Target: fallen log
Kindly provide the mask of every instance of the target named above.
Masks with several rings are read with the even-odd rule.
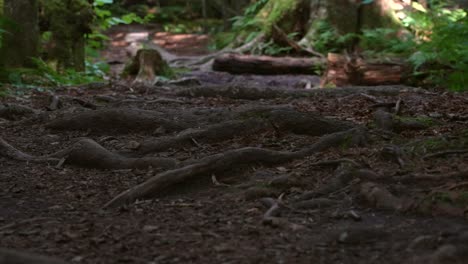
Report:
[[[318,70],[325,64],[324,60],[317,58],[304,58],[282,57],[258,56],[234,54],[224,54],[215,58],[213,65],[213,70],[227,72],[235,74],[260,74],[265,75],[288,74],[318,74]]]
[[[322,79],[321,87],[333,85],[334,86],[361,85],[368,86],[400,84],[405,81],[410,72],[410,69],[407,64],[399,60],[388,60],[384,61],[380,60],[369,60],[333,53],[329,53],[327,57],[327,68]]]

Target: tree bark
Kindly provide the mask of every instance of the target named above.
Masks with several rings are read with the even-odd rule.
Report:
[[[39,39],[38,16],[38,5],[36,0],[3,0],[3,13],[4,17],[8,22],[5,30],[9,33],[3,34],[3,42],[0,48],[0,66],[12,68],[13,67],[22,67],[27,66],[31,63],[30,58],[38,56]]]

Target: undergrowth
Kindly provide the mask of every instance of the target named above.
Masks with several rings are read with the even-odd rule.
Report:
[[[437,85],[445,86],[454,91],[464,91],[468,90],[468,22],[467,11],[460,9],[452,9],[445,5],[442,4],[430,10],[424,10],[411,13],[404,21],[407,27],[413,30],[420,41],[417,46],[418,51],[414,53],[408,60],[414,65],[417,72],[429,74],[428,81]]]
[[[350,46],[353,40],[357,38],[362,55],[366,57],[376,58],[398,57],[407,59],[414,69],[413,76],[418,79],[424,79],[420,82],[426,86],[435,86],[444,87],[454,91],[468,91],[468,19],[466,10],[453,8],[448,1],[439,1],[439,4],[435,4],[429,9],[425,9],[420,6],[411,10],[401,22],[406,30],[386,28],[365,29],[359,34],[350,34],[342,35],[338,34],[334,27],[324,20],[317,21],[311,26],[315,28],[316,35],[311,40],[315,49],[324,54],[331,52],[341,52]]]

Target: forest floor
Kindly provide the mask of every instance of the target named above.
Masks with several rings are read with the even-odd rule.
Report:
[[[468,258],[468,229],[466,212],[468,204],[468,98],[466,93],[434,92],[402,86],[350,87],[323,89],[303,89],[304,79],[317,85],[318,76],[236,76],[225,73],[199,72],[185,74],[198,79],[199,84],[188,83],[156,86],[135,85],[124,81],[114,81],[109,84],[60,88],[56,90],[1,98],[0,110],[0,247],[60,258],[71,263],[394,263],[465,263]],[[205,54],[206,38],[198,36],[160,34],[156,39],[167,49],[184,55]],[[125,47],[132,43],[117,31],[111,61],[126,61]]]

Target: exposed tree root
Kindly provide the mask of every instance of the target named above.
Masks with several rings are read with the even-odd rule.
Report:
[[[303,113],[290,109],[284,109],[279,108],[275,109],[250,110],[242,113],[241,117],[245,116],[243,120],[235,120],[209,126],[204,129],[189,129],[174,137],[169,137],[161,138],[156,141],[143,143],[139,149],[140,153],[148,153],[158,151],[162,151],[169,148],[175,148],[193,144],[194,140],[199,143],[212,142],[217,142],[233,138],[237,136],[242,136],[256,134],[272,129],[300,134],[316,136],[347,130],[352,128],[353,124],[347,122],[319,117],[315,114],[311,113]]]
[[[66,264],[67,262],[57,259],[44,256],[27,253],[8,249],[0,248],[0,264]]]
[[[361,185],[360,194],[371,204],[376,208],[385,209],[389,209],[397,211],[401,211],[405,210],[404,201],[400,198],[396,197],[387,190],[385,188],[381,187],[374,183],[370,182],[366,182]]]
[[[349,163],[356,167],[359,167],[359,164],[355,161],[351,159],[343,158],[344,159],[330,160],[317,162],[309,165],[310,166],[338,166],[342,164],[343,163]]]
[[[466,263],[468,248],[466,245],[466,239],[462,238],[454,244],[445,244],[439,247],[435,250],[436,251],[432,250],[433,253],[428,255],[416,258],[413,258],[403,263],[408,264],[462,264]]]
[[[208,177],[219,172],[228,171],[234,168],[240,168],[255,164],[269,165],[283,163],[308,156],[319,151],[322,151],[328,148],[346,145],[349,147],[364,144],[367,140],[365,133],[359,129],[353,129],[346,131],[332,134],[322,137],[318,142],[307,148],[296,152],[286,152],[250,147],[233,150],[203,158],[198,161],[177,169],[171,170],[158,174],[147,181],[132,188],[120,194],[105,205],[104,208],[119,206],[140,199],[145,199],[154,197],[168,191],[176,185],[199,177]]]
[[[58,162],[63,158],[67,164],[82,167],[104,169],[122,169],[145,168],[151,167],[167,169],[176,167],[176,161],[170,159],[149,157],[141,158],[127,158],[111,152],[106,149],[91,139],[82,139],[66,149],[47,156],[37,157],[24,153],[16,149],[0,138],[0,155],[18,160],[32,162]]]
[[[411,120],[406,120],[398,117],[394,114],[389,112],[393,109],[389,109],[395,105],[395,104],[380,103],[375,106],[376,110],[374,112],[374,120],[376,124],[377,128],[378,128],[384,131],[395,132],[400,132],[406,130],[412,130],[425,129],[429,127],[426,123],[416,120],[417,119]]]
[[[15,148],[8,143],[2,138],[0,138],[0,156],[2,156],[16,160],[41,163],[46,162],[59,162],[60,159],[53,157],[45,156],[47,157],[35,157],[20,151]]]
[[[468,149],[459,149],[455,150],[450,150],[438,152],[430,154],[424,156],[423,159],[428,159],[437,157],[441,157],[449,155],[459,154],[463,154],[468,153]]]
[[[0,118],[6,119],[9,120],[17,120],[37,113],[38,111],[29,107],[24,106],[15,104],[2,104],[4,105],[0,105]]]
[[[468,170],[462,170],[462,171],[450,173],[446,173],[437,175],[427,174],[410,174],[395,178],[395,180],[406,183],[410,182],[431,181],[438,181],[454,179],[464,179],[468,178]]]
[[[262,87],[228,86],[204,86],[189,88],[180,91],[176,94],[180,96],[201,97],[225,97],[235,99],[245,99],[250,100],[267,99],[293,97],[293,98],[310,97],[318,95],[341,96],[364,93],[378,95],[387,96],[398,95],[404,92],[413,92],[422,93],[426,92],[422,89],[405,86],[393,85],[395,86],[386,86],[364,87],[357,86],[349,87],[344,87],[329,89],[313,89],[305,90],[281,88]]]
[[[0,232],[10,229],[16,228],[20,226],[35,222],[40,221],[48,220],[52,220],[54,218],[46,217],[35,217],[33,218],[27,219],[19,221],[5,225],[0,227]]]
[[[179,148],[188,145],[194,145],[194,140],[199,143],[215,142],[230,139],[236,136],[243,136],[260,133],[272,127],[266,120],[251,118],[250,119],[241,121],[241,120],[222,122],[224,123],[212,125],[204,129],[189,129],[180,133],[174,137],[165,137],[159,138],[155,141],[145,142],[140,145],[138,152],[144,154],[154,152],[163,151],[170,148]]]
[[[131,105],[140,104],[144,105],[161,104],[191,104],[189,103],[191,102],[174,99],[168,98],[159,98],[157,99],[148,101],[148,100],[127,99],[123,100],[115,100],[111,103],[111,107],[119,107],[127,105]]]
[[[315,190],[304,193],[301,197],[299,197],[298,201],[303,201],[318,197],[335,193],[344,189],[350,189],[348,188],[353,182],[357,182],[361,180],[374,180],[380,177],[376,173],[368,169],[353,167],[354,163],[341,163],[341,167],[337,169],[333,178],[327,183],[319,187]]]
[[[395,145],[387,145],[386,147],[385,145],[381,151],[381,155],[384,159],[397,163],[400,167],[404,167],[407,163],[408,158],[407,157],[406,153],[399,147]]]
[[[153,111],[125,108],[112,108],[108,109],[101,109],[94,111],[88,111],[58,118],[46,124],[47,128],[62,130],[82,130],[103,131],[126,132],[132,131],[153,130],[161,127],[168,131],[179,131],[189,127],[187,122],[183,122],[171,120],[165,117],[167,115]]]

